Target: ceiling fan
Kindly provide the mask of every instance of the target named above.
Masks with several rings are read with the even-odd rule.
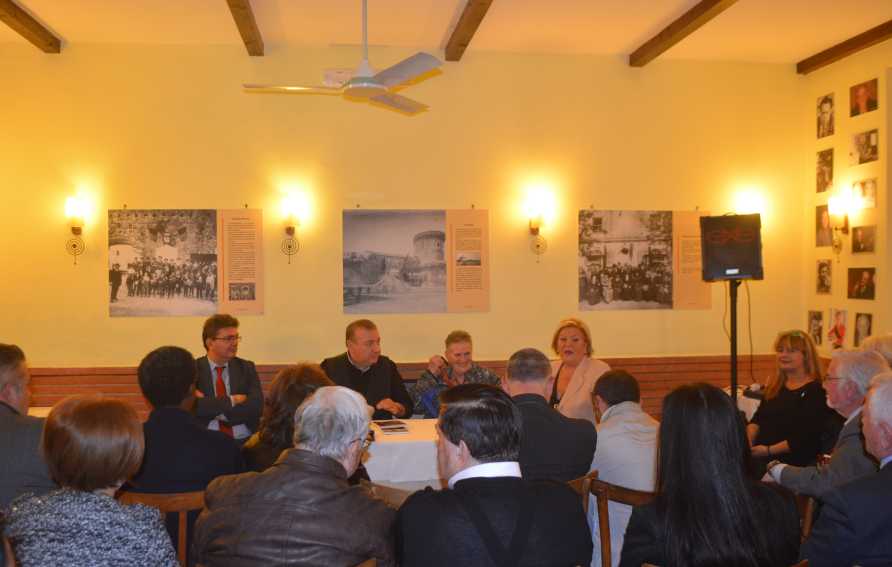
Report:
[[[396,93],[394,89],[440,67],[442,63],[439,59],[427,53],[419,52],[391,66],[376,73],[371,67],[368,60],[367,16],[367,0],[362,0],[362,40],[363,58],[350,78],[336,86],[302,86],[243,84],[245,92],[252,93],[298,94],[342,95],[346,99],[357,102],[368,102],[386,107],[406,114],[413,115],[428,109],[427,105]]]

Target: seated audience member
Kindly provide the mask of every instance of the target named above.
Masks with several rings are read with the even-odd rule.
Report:
[[[198,390],[195,414],[210,429],[219,430],[242,444],[257,428],[263,406],[263,394],[254,363],[236,356],[241,338],[238,331],[239,322],[236,318],[226,314],[216,314],[205,320],[202,332],[202,342],[208,354],[197,359],[198,369]]]
[[[585,420],[568,418],[549,406],[545,397],[551,389],[552,383],[550,363],[545,355],[536,349],[528,348],[516,352],[508,359],[505,389],[519,408],[522,420],[522,433],[519,460],[523,478],[529,480],[552,480],[564,482],[586,475],[596,449],[597,435],[594,425]]]
[[[554,386],[547,396],[550,404],[567,417],[586,419],[594,425],[596,422],[591,402],[591,393],[598,378],[610,368],[605,362],[590,357],[593,352],[591,334],[587,325],[579,319],[569,318],[560,322],[553,336],[551,346],[560,359],[552,363],[552,374],[555,379]]]
[[[653,492],[655,487],[656,467],[656,448],[659,423],[643,411],[640,405],[640,390],[637,380],[625,370],[611,370],[602,375],[597,382],[592,396],[595,412],[599,418],[597,447],[590,470],[598,470],[598,479],[612,484],[640,491]],[[610,501],[608,505],[611,546],[611,561],[613,566],[618,565],[625,532],[632,510],[630,506]],[[600,535],[597,511],[593,496],[591,499],[593,554],[592,567],[601,567]]]
[[[414,407],[414,414],[422,414],[427,418],[436,418],[439,414],[439,394],[444,390],[455,385],[466,383],[481,383],[499,386],[500,380],[495,373],[474,363],[472,359],[472,340],[470,334],[461,330],[451,331],[446,338],[444,355],[435,355],[431,357],[428,367],[418,380],[413,391]]]
[[[861,344],[860,350],[865,351],[875,351],[884,357],[891,368],[892,366],[892,334],[885,334],[867,337]]]
[[[349,324],[346,329],[346,341],[347,351],[339,356],[328,358],[321,363],[321,367],[336,384],[350,388],[362,394],[375,411],[372,419],[389,419],[395,417],[411,417],[413,404],[397,368],[395,363],[385,356],[381,355],[380,336],[376,326],[371,320],[361,319]]]
[[[876,352],[846,352],[838,351],[833,354],[824,383],[827,396],[827,405],[835,410],[846,420],[828,464],[824,466],[797,467],[775,461],[769,464],[768,469],[773,480],[798,493],[819,497],[831,489],[877,471],[876,464],[865,451],[862,435],[862,407],[870,380],[876,375],[890,370],[884,358]]]
[[[16,345],[0,344],[0,456],[0,512],[16,497],[28,493],[37,496],[55,488],[39,449],[44,420],[27,415],[30,402],[30,375],[23,351]]]
[[[9,541],[18,564],[23,567],[56,565],[60,566],[115,565],[155,567],[177,567],[179,564],[158,510],[141,505],[121,505],[114,498],[115,491],[138,469],[143,455],[143,430],[135,410],[125,402],[97,397],[73,397],[62,401],[49,413],[42,441],[42,447],[52,476],[62,488],[38,497],[22,497],[14,501],[9,509],[4,535]]]
[[[880,462],[879,471],[833,489],[824,494],[822,508],[811,534],[802,547],[801,558],[808,559],[810,567],[833,567],[859,565],[864,567],[892,565],[892,468],[889,464],[892,460],[892,371],[874,377],[864,407],[862,421],[866,450]]]
[[[841,418],[827,406],[819,359],[812,338],[802,331],[796,330],[780,333],[774,343],[777,365],[777,373],[765,390],[764,398],[746,429],[758,476],[764,474],[767,463],[774,460],[801,467],[814,465],[819,454],[832,448],[842,424]]]
[[[241,449],[249,470],[260,472],[272,466],[283,451],[293,447],[294,419],[295,411],[306,398],[321,387],[335,385],[318,365],[306,363],[287,367],[279,371],[273,380],[266,398],[264,411],[258,431],[251,436]]]
[[[448,489],[436,491],[429,488],[411,495],[401,507],[397,522],[397,536],[400,565],[404,567],[467,567],[555,565],[588,565],[591,557],[591,538],[578,495],[566,484],[522,479],[518,460],[522,431],[521,412],[504,391],[484,384],[463,384],[444,391],[440,401],[443,407],[438,423],[437,453],[441,476],[448,479]]]
[[[776,567],[793,565],[797,557],[799,542],[799,516],[792,497],[782,495],[771,487],[750,478],[749,450],[742,420],[730,397],[715,386],[701,383],[678,387],[664,399],[659,436],[657,488],[655,501],[634,508],[625,534],[620,567],[639,567],[644,562],[667,567],[728,566]]]
[[[300,405],[294,417],[294,448],[282,453],[274,465],[262,472],[222,477],[211,483],[206,492],[206,507],[197,521],[194,547],[197,562],[206,567],[237,565],[244,567],[275,565],[351,566],[373,557],[379,566],[394,565],[392,531],[395,512],[360,486],[350,486],[347,481],[359,463],[370,439],[367,405],[361,395],[344,387],[328,386],[320,388]]]

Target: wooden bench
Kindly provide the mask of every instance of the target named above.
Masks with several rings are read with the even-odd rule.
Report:
[[[642,407],[650,414],[659,419],[663,397],[680,384],[695,382],[707,382],[723,388],[729,383],[729,358],[724,355],[699,356],[639,357],[603,358],[612,368],[626,369],[639,380],[642,396]],[[137,381],[135,367],[82,367],[78,368],[31,368],[33,397],[31,406],[52,406],[65,397],[77,394],[101,394],[125,401],[133,405],[144,419],[150,409],[142,396]],[[775,370],[775,355],[754,355],[752,362],[752,375],[755,381],[764,382]],[[398,363],[401,375],[407,383],[414,383],[425,369],[427,363]],[[257,368],[263,389],[267,390],[275,374],[286,365],[280,364],[258,364]],[[738,368],[740,384],[751,383],[749,357],[741,357]],[[501,376],[505,374],[506,360],[477,361]]]

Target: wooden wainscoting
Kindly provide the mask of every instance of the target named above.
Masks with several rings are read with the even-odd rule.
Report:
[[[611,367],[625,369],[638,378],[641,386],[643,408],[652,415],[658,418],[663,397],[678,385],[694,382],[708,382],[724,388],[729,382],[729,357],[720,355],[704,356],[636,357],[603,358]],[[33,396],[32,406],[52,406],[64,397],[76,394],[101,394],[131,403],[144,418],[149,409],[139,390],[135,367],[84,367],[80,368],[31,368]],[[758,382],[764,382],[774,371],[774,355],[755,355],[752,360],[752,371],[749,357],[741,357],[738,368],[740,384],[751,384],[751,376]],[[405,381],[414,383],[426,367],[427,363],[399,363],[398,367]],[[267,390],[275,374],[286,365],[276,364],[262,364],[257,367],[263,389]],[[502,377],[505,373],[506,360],[478,361],[481,365],[491,369]]]

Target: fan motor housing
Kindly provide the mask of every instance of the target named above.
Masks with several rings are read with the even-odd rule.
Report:
[[[386,87],[380,83],[369,77],[352,77],[344,86],[344,94],[349,97],[362,98],[370,98],[387,91]]]

